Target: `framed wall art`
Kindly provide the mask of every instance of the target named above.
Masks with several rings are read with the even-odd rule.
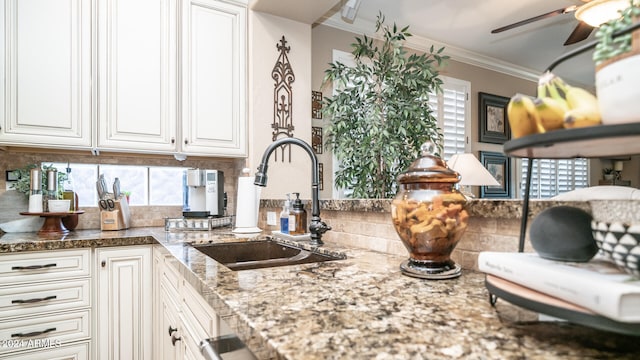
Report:
[[[508,121],[506,108],[510,98],[479,92],[479,141],[486,143],[503,144],[510,139],[511,133]]]
[[[318,91],[312,91],[312,118],[315,119],[322,119],[322,92]]]
[[[321,127],[317,127],[313,126],[312,129],[312,149],[313,147],[315,153],[318,154],[322,154],[323,152],[323,128]]]
[[[480,198],[512,198],[511,177],[511,172],[510,159],[505,155],[501,153],[480,151],[480,161],[493,177],[497,180],[500,185],[494,186],[480,186]]]

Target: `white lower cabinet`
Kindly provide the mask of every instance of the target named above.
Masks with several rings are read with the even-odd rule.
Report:
[[[160,294],[158,301],[160,305],[160,309],[161,313],[158,319],[158,338],[160,342],[155,349],[161,352],[154,356],[154,359],[171,360],[182,359],[182,352],[183,348],[182,344],[184,331],[180,322],[179,314],[180,310],[179,306],[174,296],[169,295],[165,289],[161,287]]]
[[[151,246],[126,246],[111,248],[96,248],[96,267],[95,306],[97,310],[95,345],[96,350],[95,359],[122,360],[152,360],[152,290],[153,286]]]
[[[62,250],[53,252],[28,252],[2,255],[0,262],[0,359],[90,359],[92,324],[90,249],[79,250]]]
[[[154,347],[153,345],[154,359],[169,360],[183,359],[182,327],[179,319],[180,308],[180,298],[179,294],[181,285],[180,276],[176,268],[168,264],[172,261],[177,261],[174,257],[159,250],[154,251],[154,297],[153,304],[154,314],[153,335]],[[154,245],[157,247],[163,247],[160,245]]]
[[[203,359],[199,349],[199,341],[229,333],[217,314],[199,293],[181,275],[177,267],[178,260],[167,252],[161,245],[156,245],[152,254],[152,245],[142,245],[45,252],[30,252],[2,255],[0,262],[0,358],[14,360],[67,359],[150,360]]]
[[[154,273],[157,277],[155,283],[157,296],[154,300],[155,317],[157,320],[154,326],[154,347],[156,351],[153,358],[166,360],[173,359],[187,359],[200,360],[204,359],[200,352],[199,345],[202,340],[221,335],[221,323],[217,314],[198,292],[180,275],[174,263],[178,261],[173,256],[163,252],[162,248],[159,244],[154,253],[154,263],[156,267]]]
[[[200,360],[205,358],[201,354],[199,348],[199,343],[205,339],[218,336],[218,317],[215,312],[189,284],[185,284],[182,288],[182,311],[180,314],[182,324],[184,348],[184,359]]]

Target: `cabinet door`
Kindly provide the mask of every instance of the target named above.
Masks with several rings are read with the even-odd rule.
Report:
[[[160,328],[155,330],[159,332],[159,344],[156,345],[157,349],[161,349],[161,353],[157,353],[156,359],[167,360],[171,360],[182,359],[183,342],[183,330],[179,315],[180,310],[175,299],[161,286],[159,301],[160,303]]]
[[[124,360],[147,359],[152,359],[152,325],[151,320],[152,304],[152,269],[151,250],[149,246],[140,247],[129,246],[114,248],[101,248],[96,250],[97,270],[96,301],[97,316],[96,333],[96,358],[113,360],[120,359]]]
[[[246,32],[246,7],[212,0],[186,0],[183,2],[181,31],[182,37],[182,78],[181,114],[182,128],[182,151],[188,154],[231,156],[243,156],[247,155],[246,144]]]
[[[153,152],[174,151],[176,147],[176,105],[177,101],[176,84],[176,0],[98,0],[98,147],[102,148],[143,150]]]
[[[0,8],[0,43],[0,68],[3,73],[3,84],[0,88],[0,143],[23,146],[76,148],[91,146],[91,0],[6,0]]]

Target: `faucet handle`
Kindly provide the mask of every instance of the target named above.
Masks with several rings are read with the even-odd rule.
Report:
[[[309,225],[309,231],[311,235],[311,240],[310,244],[314,246],[319,246],[324,244],[321,239],[322,236],[326,231],[331,230],[331,227],[324,222],[317,218],[318,219],[313,219]]]

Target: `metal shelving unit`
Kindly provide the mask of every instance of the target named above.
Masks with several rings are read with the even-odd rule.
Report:
[[[640,154],[640,123],[630,123],[615,125],[605,125],[573,129],[565,129],[527,136],[510,141],[504,144],[504,153],[509,156],[529,159],[522,213],[519,246],[519,252],[523,252],[526,233],[532,166],[534,159],[595,158],[602,158],[633,155]],[[623,323],[594,314],[575,309],[571,304],[559,302],[554,297],[539,297],[540,293],[535,292],[512,283],[504,284],[487,275],[485,284],[490,293],[490,301],[493,306],[499,296],[514,305],[568,320],[574,323],[610,331],[640,336],[640,323]]]

